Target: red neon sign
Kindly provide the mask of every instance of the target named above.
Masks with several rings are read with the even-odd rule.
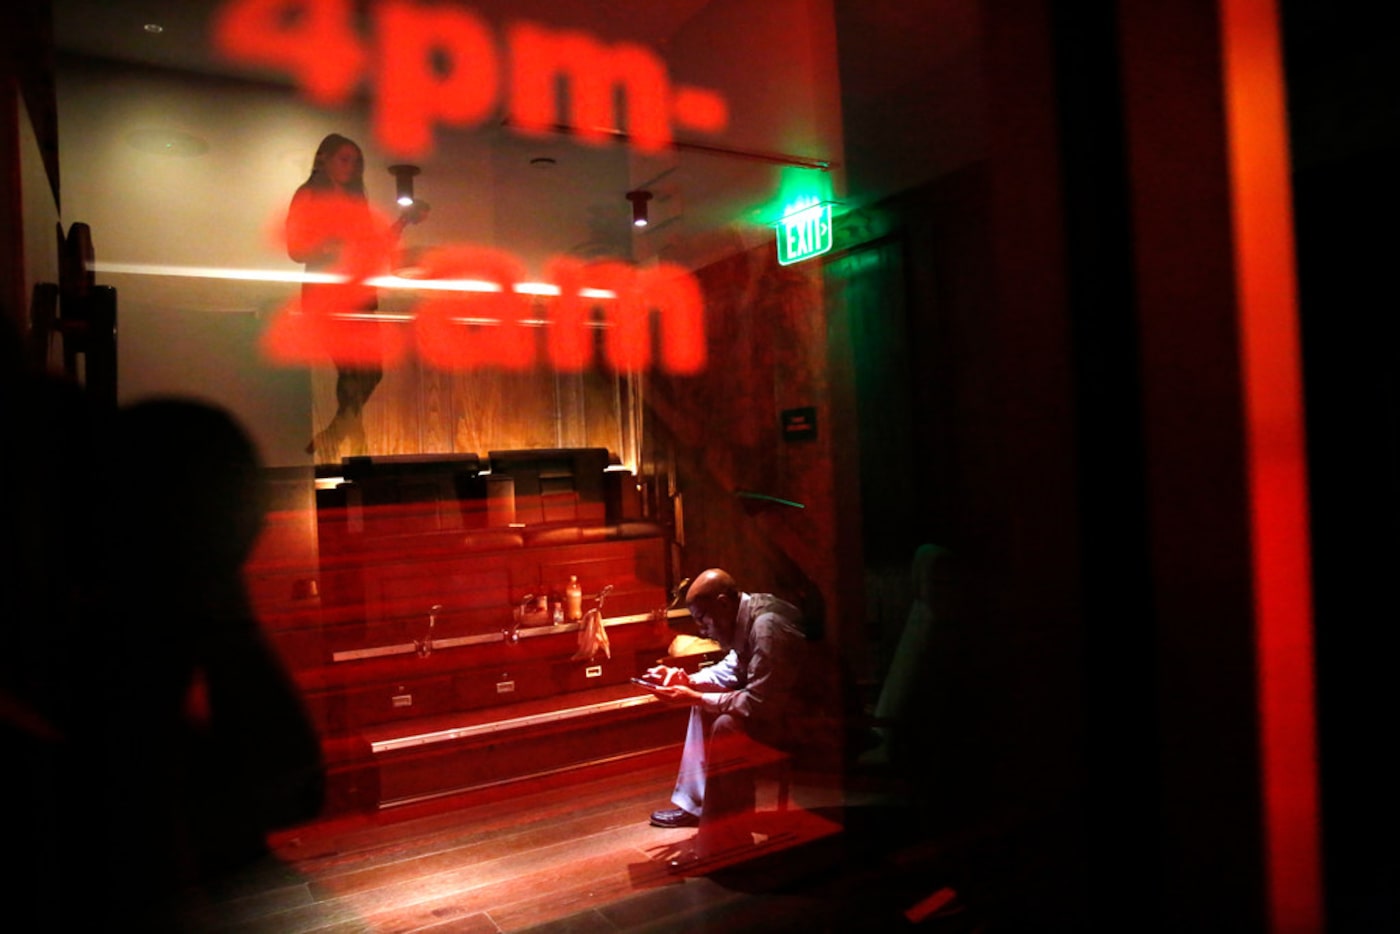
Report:
[[[490,27],[468,8],[390,0],[375,5],[369,42],[355,30],[352,0],[231,0],[214,16],[214,49],[232,61],[284,71],[295,77],[307,98],[321,106],[343,106],[365,77],[371,81],[375,135],[390,152],[416,157],[431,148],[434,127],[439,124],[463,128],[479,125],[493,114],[499,101],[505,104],[514,124],[527,132],[545,132],[558,123],[573,128],[585,141],[600,142],[616,135],[619,110],[627,112],[629,142],[640,150],[653,153],[672,144],[672,122],[709,134],[724,130],[728,119],[727,101],[715,91],[694,87],[672,87],[664,61],[653,51],[636,43],[606,44],[581,31],[555,31],[536,24],[520,23],[507,28],[504,68]]]
[[[233,61],[285,71],[294,77],[307,98],[320,106],[344,106],[365,78],[371,81],[374,133],[387,150],[416,156],[430,149],[436,125],[468,128],[486,121],[502,101],[523,133],[541,133],[563,123],[594,144],[616,136],[619,111],[627,114],[629,144],[645,152],[670,146],[672,121],[705,132],[720,132],[728,122],[727,102],[717,93],[696,87],[672,87],[664,61],[651,50],[633,43],[605,44],[581,31],[556,31],[531,23],[508,27],[504,68],[490,27],[469,8],[391,0],[374,5],[369,40],[357,33],[352,0],[231,0],[214,16],[213,40],[216,51]],[[548,303],[547,354],[555,368],[572,372],[586,367],[594,355],[593,304],[584,296],[584,284],[616,295],[603,306],[606,360],[617,370],[639,369],[652,365],[652,317],[660,322],[661,365],[678,375],[701,371],[706,358],[701,291],[689,271],[668,263],[643,270],[621,262],[586,263],[562,256],[549,262],[546,273],[561,293]],[[388,270],[387,226],[376,217],[370,228],[330,200],[316,206],[304,227],[288,231],[293,240],[339,238],[351,245],[335,272],[344,281],[315,289],[282,309],[264,338],[271,357],[285,363],[315,363],[327,355],[346,362],[397,361],[410,350],[409,330],[359,315],[370,289],[366,281]],[[536,364],[536,332],[523,324],[530,306],[513,288],[524,279],[519,260],[503,251],[454,245],[436,250],[423,259],[428,279],[486,279],[500,290],[483,294],[455,293],[423,301],[416,310],[413,340],[423,358],[438,367],[459,369],[488,365],[520,370]]]
[[[652,366],[652,321],[659,322],[662,367],[676,374],[695,374],[705,368],[706,350],[702,290],[688,270],[670,263],[642,269],[619,261],[588,262],[558,256],[547,265],[547,275],[560,292],[545,303],[548,330],[547,355],[555,369],[574,372],[584,369],[594,358],[593,311],[601,305],[606,361],[616,371],[640,370]],[[283,307],[264,335],[264,347],[275,361],[294,364],[316,363],[328,356],[347,363],[399,363],[410,350],[410,329],[362,313],[373,291],[367,280],[387,272],[391,239],[385,219],[346,199],[331,194],[308,202],[299,221],[286,232],[300,252],[312,252],[334,240],[343,242],[342,260],[332,272],[341,281],[316,286]],[[418,304],[411,331],[420,357],[440,369],[467,369],[483,365],[522,370],[537,364],[537,329],[525,323],[532,310],[526,297],[514,290],[525,279],[522,263],[505,251],[473,246],[448,246],[432,250],[423,257],[424,280],[484,279],[499,289],[491,292],[446,292]],[[610,291],[614,297],[599,301],[584,294],[590,289]]]

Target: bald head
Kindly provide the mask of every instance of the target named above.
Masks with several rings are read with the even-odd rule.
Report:
[[[704,571],[697,576],[687,591],[686,598],[687,604],[712,598],[724,593],[737,594],[738,590],[737,584],[729,573],[721,569],[713,568]]]
[[[729,648],[732,642],[739,608],[740,596],[737,585],[732,576],[722,569],[711,568],[698,575],[687,591],[686,602],[690,613],[703,637],[716,640],[722,647]]]

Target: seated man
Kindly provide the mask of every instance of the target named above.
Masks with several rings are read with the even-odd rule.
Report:
[[[800,671],[806,642],[799,609],[773,595],[741,592],[728,572],[714,568],[701,573],[687,591],[686,604],[702,635],[715,641],[729,653],[718,663],[691,676],[683,669],[662,665],[649,669],[645,678],[658,683],[657,695],[670,702],[691,705],[691,714],[673,799],[676,809],[658,810],[651,815],[651,824],[663,827],[698,826],[697,846],[702,852],[723,847],[726,831],[735,830],[732,818],[754,810],[754,790],[751,772],[735,766],[750,738],[768,746],[781,745],[785,720]]]

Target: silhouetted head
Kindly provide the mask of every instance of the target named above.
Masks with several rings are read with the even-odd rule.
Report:
[[[730,574],[722,569],[714,568],[704,571],[696,577],[686,594],[686,603],[689,611],[703,637],[715,640],[724,648],[732,647],[741,595],[736,583]]]
[[[118,411],[112,440],[113,480],[117,542],[137,545],[140,558],[155,558],[176,567],[198,567],[208,571],[237,569],[248,556],[260,529],[268,498],[255,444],[227,411],[198,401],[162,399],[137,403]]]

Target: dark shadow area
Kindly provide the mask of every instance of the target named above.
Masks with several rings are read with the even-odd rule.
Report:
[[[1393,238],[1377,235],[1376,219],[1394,217],[1400,198],[1393,167],[1400,156],[1400,81],[1386,31],[1367,28],[1350,7],[1288,0],[1282,6],[1294,175],[1294,207],[1310,492],[1324,872],[1328,929],[1338,934],[1393,929],[1400,925],[1400,866],[1391,843],[1400,827],[1394,795],[1400,776],[1381,733],[1398,705],[1393,666],[1397,648],[1396,628],[1388,619],[1400,524],[1400,403],[1396,375],[1397,327],[1391,305]]]
[[[80,387],[52,377],[7,369],[4,412],[19,454],[3,459],[5,678],[1,686],[6,750],[7,842],[25,855],[20,872],[6,872],[6,906],[12,920],[63,916],[72,904],[74,880],[81,880],[83,903],[109,921],[153,931],[197,929],[203,906],[239,874],[270,861],[267,832],[315,817],[322,803],[323,777],[318,741],[298,694],[258,626],[240,572],[262,523],[262,468],[248,435],[226,412],[194,402],[150,401],[99,416]]]

